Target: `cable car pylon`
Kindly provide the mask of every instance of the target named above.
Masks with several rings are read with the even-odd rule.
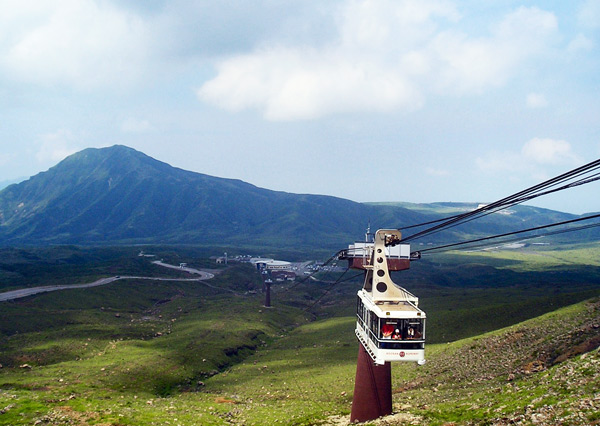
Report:
[[[366,242],[351,244],[348,249],[341,253],[340,258],[347,259],[351,268],[365,271],[363,288],[357,292],[357,320],[355,332],[360,344],[359,350],[350,422],[362,422],[372,420],[392,413],[391,361],[413,361],[421,365],[425,363],[424,353],[425,339],[425,312],[418,308],[418,298],[392,281],[389,271],[397,271],[409,269],[411,260],[419,258],[418,253],[411,255],[409,244],[400,244],[401,234],[399,230],[382,229],[373,234],[367,232]]]

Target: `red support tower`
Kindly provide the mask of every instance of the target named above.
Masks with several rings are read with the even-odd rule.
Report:
[[[361,343],[359,349],[351,415],[350,422],[364,422],[388,415],[392,414],[391,363],[387,362],[382,365],[375,364]]]

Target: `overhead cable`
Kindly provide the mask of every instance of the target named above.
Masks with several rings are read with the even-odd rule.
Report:
[[[424,249],[418,251],[421,253],[432,251],[441,251],[448,248],[483,242],[514,235],[537,231],[553,227],[566,225],[574,223],[593,219],[600,218],[600,214],[596,214],[594,215],[588,216],[551,224],[544,225],[522,230],[475,239],[461,242],[443,245]],[[550,235],[578,230],[586,229],[598,226],[600,226],[600,223],[596,223],[575,228],[569,228],[551,233],[545,234],[544,235]],[[542,235],[536,235],[529,238],[534,238],[541,237]]]
[[[403,239],[406,242],[447,229],[504,209],[523,202],[551,193],[567,189],[592,182],[600,179],[600,173],[597,172],[591,176],[581,177],[594,171],[600,169],[600,159],[594,161],[524,190],[497,201],[480,207],[472,211],[457,215],[441,220],[442,223],[418,232]],[[553,189],[549,189],[579,177],[581,179]],[[420,225],[421,226],[440,221],[431,221]]]

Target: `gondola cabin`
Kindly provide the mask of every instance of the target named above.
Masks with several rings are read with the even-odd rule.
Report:
[[[391,280],[390,271],[409,269],[411,256],[409,244],[399,244],[401,235],[399,230],[378,230],[372,242],[358,243],[351,245],[344,255],[352,268],[365,270],[365,279],[363,288],[357,293],[357,322],[355,332],[357,337],[376,364],[383,364],[390,361],[413,361],[421,365],[425,363],[424,351],[425,347],[425,312],[418,308],[418,298]]]
[[[424,353],[425,339],[425,313],[412,302],[382,302],[374,303],[365,290],[360,290],[358,294],[357,307],[357,322],[355,332],[359,340],[377,365],[390,361],[413,361],[421,364],[425,363]]]

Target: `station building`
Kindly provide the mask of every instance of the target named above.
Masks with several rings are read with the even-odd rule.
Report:
[[[249,261],[252,263],[260,270],[264,270],[275,271],[279,270],[282,271],[289,271],[292,267],[290,262],[277,260],[266,258],[253,258]]]

